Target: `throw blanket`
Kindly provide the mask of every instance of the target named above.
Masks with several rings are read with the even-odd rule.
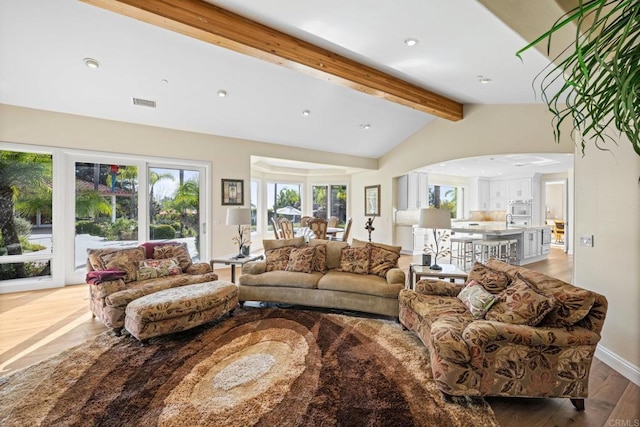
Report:
[[[86,283],[96,285],[106,281],[117,280],[125,277],[126,271],[114,269],[108,270],[96,270],[88,272],[86,278]]]

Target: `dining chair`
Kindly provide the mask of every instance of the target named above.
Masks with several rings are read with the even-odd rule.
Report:
[[[325,219],[313,218],[309,220],[309,228],[314,235],[316,239],[320,239],[325,240],[327,239],[327,233],[326,235],[328,223]]]
[[[308,227],[308,221],[314,217],[308,216],[302,216],[300,222],[300,226],[303,227]]]
[[[329,240],[346,242],[348,238],[350,231],[352,223],[352,218],[348,218],[346,223],[345,226],[344,231],[340,237],[334,236],[329,236],[328,238]]]
[[[279,218],[278,220],[278,224],[279,224],[283,239],[293,239],[295,236],[293,223],[288,219],[286,218]]]
[[[338,227],[339,222],[339,218],[335,216],[331,216],[327,221],[328,222],[327,227],[334,228]]]
[[[554,230],[553,230],[555,237],[555,243],[564,243],[564,237],[565,225],[564,221],[554,221]]]
[[[273,217],[269,219],[273,228],[274,236],[275,234],[275,239],[280,239],[281,237],[281,233],[278,225]]]

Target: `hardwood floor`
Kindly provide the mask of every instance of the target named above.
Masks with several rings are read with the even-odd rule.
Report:
[[[97,319],[93,319],[89,310],[87,285],[83,284],[48,290],[34,291],[0,295],[0,375],[5,375],[45,359],[107,330]],[[597,359],[592,366],[590,377],[590,395],[586,402],[586,410],[582,412],[576,411],[568,399],[487,398],[501,426],[619,426],[640,427],[640,388]],[[572,257],[565,254],[559,248],[553,248],[548,260],[527,265],[527,267],[572,283]],[[410,262],[419,262],[419,257],[403,256],[399,264],[406,272]],[[230,268],[217,270],[221,279],[230,280]]]

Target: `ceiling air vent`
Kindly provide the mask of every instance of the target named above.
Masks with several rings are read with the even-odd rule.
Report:
[[[147,107],[156,108],[156,101],[138,98],[133,97],[135,98],[132,98],[133,102],[134,105]]]

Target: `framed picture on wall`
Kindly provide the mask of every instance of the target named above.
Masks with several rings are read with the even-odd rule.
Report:
[[[244,205],[244,180],[226,179],[222,179],[222,205]]]
[[[380,193],[381,185],[375,185],[373,186],[366,186],[364,194],[365,204],[365,216],[380,216]]]

